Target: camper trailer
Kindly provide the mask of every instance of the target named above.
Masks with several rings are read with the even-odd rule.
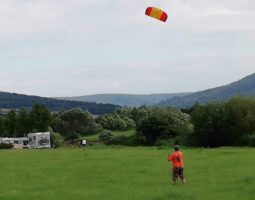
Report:
[[[31,149],[36,149],[47,148],[51,148],[50,133],[48,132],[41,132],[37,133],[32,133],[28,134],[29,144],[28,142],[28,147]]]
[[[0,139],[0,143],[11,144],[12,144],[14,149],[20,149],[27,148],[28,142],[28,138],[26,137],[15,138],[1,137]]]

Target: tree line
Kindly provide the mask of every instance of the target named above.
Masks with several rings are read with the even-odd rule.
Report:
[[[124,130],[135,129],[136,133],[131,140],[126,137],[119,138],[111,144],[126,144],[125,139],[136,145],[162,145],[179,144],[189,146],[219,147],[220,146],[255,146],[255,98],[247,98],[235,97],[226,102],[216,102],[203,105],[197,104],[190,108],[185,110],[168,107],[164,108],[160,107],[150,107],[144,106],[137,108],[122,107],[109,114],[105,114],[95,118],[87,111],[78,108],[64,111],[51,113],[45,105],[35,104],[30,110],[24,109],[17,111],[13,110],[6,115],[0,117],[0,136],[5,137],[20,137],[25,135],[30,132],[38,132],[51,130],[54,133],[59,133],[53,137],[61,137],[65,140],[70,140],[77,139],[81,137],[101,132],[104,130]],[[111,135],[104,131],[102,137],[105,141],[109,141]]]
[[[85,110],[78,108],[64,111],[56,112],[50,112],[46,106],[42,104],[36,104],[30,109],[11,110],[7,115],[0,116],[0,137],[22,137],[26,135],[31,132],[41,132],[50,131],[59,133],[65,140],[73,139],[77,139],[80,137],[100,132],[104,129],[115,130],[124,130],[133,129],[135,125],[134,121],[128,117],[122,116],[115,112],[109,114],[105,114],[95,119],[91,113]]]
[[[210,103],[204,106],[199,105],[195,105],[192,109],[191,114],[191,122],[194,126],[194,130],[189,137],[189,141],[191,145],[198,146],[214,147],[225,146],[255,146],[255,98],[244,98],[236,97],[226,102]]]
[[[1,116],[0,119],[0,136],[3,137],[22,137],[26,135],[28,133],[36,131],[36,132],[40,132],[45,131],[50,127],[51,121],[51,114],[47,107],[43,105],[35,104],[32,108],[31,110],[25,109],[21,109],[17,111],[16,110],[12,110],[6,115]]]
[[[151,145],[160,145],[179,144],[187,146],[208,147],[233,146],[255,146],[255,98],[236,97],[224,102],[214,102],[203,105],[196,104],[192,107],[188,109],[178,109],[170,107],[148,107],[144,106],[139,108],[121,108],[117,110],[117,115],[127,117],[135,121],[136,137],[138,144]]]

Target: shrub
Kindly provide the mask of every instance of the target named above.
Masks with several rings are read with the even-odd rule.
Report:
[[[126,140],[127,140],[127,136],[122,136],[124,135],[120,136],[117,136],[113,137],[107,141],[107,144],[110,145],[124,145]]]
[[[106,130],[102,131],[99,135],[99,139],[105,143],[107,143],[113,136],[111,131],[109,130]]]
[[[106,114],[99,117],[96,120],[97,123],[101,124],[102,127],[106,129],[113,130],[127,130],[135,127],[135,121],[125,116],[120,116],[120,115],[116,113],[112,113],[110,114]]]
[[[64,141],[62,137],[59,133],[53,132],[51,132],[51,140],[52,146],[54,146],[56,148],[63,146],[64,142]]]

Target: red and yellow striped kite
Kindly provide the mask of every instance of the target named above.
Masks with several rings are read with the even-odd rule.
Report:
[[[157,19],[161,21],[166,22],[166,21],[168,17],[167,13],[160,9],[155,7],[148,7],[146,10],[145,14],[149,16]]]

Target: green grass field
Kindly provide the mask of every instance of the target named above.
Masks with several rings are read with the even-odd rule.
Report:
[[[124,136],[129,137],[134,135],[135,134],[135,130],[130,130],[126,131],[112,131],[112,133],[113,137],[120,136]],[[88,142],[99,141],[99,134],[94,134],[89,136],[83,137],[82,138],[87,140]]]
[[[170,150],[153,148],[107,147],[92,147],[85,149],[34,150],[6,150],[0,151],[0,200],[7,200],[85,200],[181,200],[205,200],[209,199],[214,200],[255,200],[255,149],[250,149],[226,148],[209,150],[205,149],[184,149],[185,159],[185,169],[187,180],[187,185],[178,184],[174,186],[171,184],[169,172],[170,168],[170,164],[165,160]]]

